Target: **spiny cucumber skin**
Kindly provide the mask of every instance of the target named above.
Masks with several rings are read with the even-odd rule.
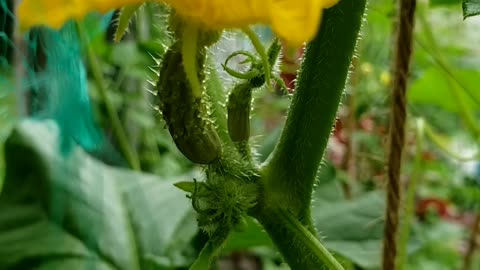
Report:
[[[216,160],[221,155],[221,142],[212,122],[208,116],[208,105],[204,98],[195,98],[193,95],[187,80],[182,61],[182,56],[179,43],[177,41],[166,53],[162,62],[160,73],[160,77],[156,87],[160,105],[160,109],[169,131],[178,149],[191,161],[198,164],[208,164]],[[199,71],[203,66],[204,58],[201,53],[198,59]],[[201,73],[199,77],[202,81],[205,75]]]

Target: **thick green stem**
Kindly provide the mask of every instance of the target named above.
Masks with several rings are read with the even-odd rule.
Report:
[[[314,270],[324,269],[337,270],[343,270],[344,268],[310,231],[310,230],[303,225],[287,210],[275,208],[264,209],[257,217],[268,233],[291,268],[291,269]]]
[[[271,158],[264,167],[263,173],[267,200],[285,205],[306,225],[309,221],[311,196],[316,173],[324,153],[335,119],[344,89],[349,69],[354,52],[364,13],[366,0],[342,0],[331,9],[325,10],[320,31],[316,37],[307,47],[304,61],[298,79],[297,87],[282,136]]]
[[[138,156],[136,152],[130,144],[128,138],[115,109],[113,105],[109,100],[107,94],[106,85],[101,74],[100,65],[91,46],[89,44],[87,35],[83,25],[78,22],[77,28],[82,41],[86,47],[86,50],[89,66],[95,81],[97,89],[103,102],[104,102],[107,112],[107,114],[111,121],[113,132],[120,147],[122,153],[133,170],[141,170]]]

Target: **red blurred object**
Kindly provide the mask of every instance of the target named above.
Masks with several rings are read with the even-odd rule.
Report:
[[[295,88],[295,86],[296,74],[294,74],[282,72],[280,75],[286,86],[291,90]]]
[[[433,210],[442,218],[447,219],[453,219],[454,217],[451,212],[450,207],[450,203],[449,201],[438,198],[425,198],[417,202],[416,209],[416,215],[418,216],[420,220],[424,220],[429,212]]]
[[[432,152],[428,151],[424,151],[422,154],[422,159],[425,161],[431,161],[436,160],[436,156]]]
[[[281,59],[281,72],[280,76],[284,82],[287,87],[292,90],[295,88],[295,81],[297,76],[297,72],[300,67],[301,63],[301,59],[304,53],[304,47],[298,48],[299,49],[294,48],[290,48],[283,43],[283,53]]]

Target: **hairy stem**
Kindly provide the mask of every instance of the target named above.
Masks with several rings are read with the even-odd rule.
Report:
[[[313,270],[323,269],[338,270],[343,270],[343,267],[309,230],[296,219],[291,213],[286,210],[277,208],[265,209],[257,217],[279,249],[285,259],[292,269]]]
[[[297,88],[290,109],[286,124],[272,157],[264,167],[263,172],[267,200],[271,200],[273,204],[279,203],[284,205],[298,217],[303,224],[308,224],[310,219],[310,209],[311,195],[316,174],[330,135],[345,86],[348,72],[354,52],[366,4],[366,0],[341,0],[336,6],[325,11],[320,31],[314,40],[308,44],[305,55],[305,59],[298,77]]]

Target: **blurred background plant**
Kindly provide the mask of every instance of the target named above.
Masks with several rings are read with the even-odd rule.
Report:
[[[141,269],[185,269],[194,259],[206,237],[196,229],[194,215],[182,193],[171,186],[174,181],[192,179],[200,170],[182,156],[173,143],[155,107],[151,90],[158,75],[156,67],[171,40],[166,30],[168,10],[160,4],[146,3],[137,13],[125,38],[119,43],[112,43],[114,23],[104,32],[98,29],[98,16],[94,15],[83,23],[89,31],[89,39],[107,87],[105,98],[90,68],[88,86],[95,120],[108,141],[108,146],[87,155],[75,148],[75,159],[64,162],[55,149],[56,135],[35,124],[22,124],[5,144],[6,153],[0,153],[0,179],[25,178],[25,169],[43,180],[39,191],[24,182],[24,190],[28,194],[56,188],[65,189],[78,199],[60,198],[72,209],[65,207],[67,223],[50,217],[46,223],[61,224],[63,235],[61,240],[36,235],[52,228],[26,229],[2,226],[27,214],[20,211],[24,205],[17,205],[15,214],[0,204],[0,261],[7,260],[19,269],[40,266],[55,270],[59,265],[41,263],[63,253],[54,247],[47,247],[42,255],[39,250],[43,243],[68,242],[65,253],[93,255],[91,265],[101,269],[136,269],[134,261],[139,259]],[[403,175],[404,186],[414,187],[407,192],[413,197],[412,220],[401,225],[410,227],[404,270],[448,269],[480,270],[480,88],[480,16],[462,20],[460,0],[431,0],[419,2],[415,40],[415,52],[409,98],[410,120]],[[390,66],[395,9],[393,1],[371,0],[369,6],[357,57],[354,61],[345,97],[319,178],[313,217],[327,247],[335,253],[349,269],[379,269],[383,228],[386,137],[388,125],[388,101],[391,83]],[[230,237],[215,267],[223,270],[288,269],[261,228],[252,220],[248,220],[248,228]],[[256,91],[252,129],[260,161],[267,158],[279,136],[290,100],[282,91],[262,91]],[[18,72],[6,59],[0,58],[0,151],[15,124],[25,115],[24,108],[31,106],[27,90],[15,92],[15,77]],[[113,107],[128,138],[128,142],[138,158],[142,174],[127,172],[128,162],[114,133],[109,106]],[[240,33],[228,31],[212,52],[217,63],[236,50],[252,50],[249,41]],[[22,53],[18,47],[12,47],[7,24],[6,1],[2,0],[1,49]],[[85,229],[84,220],[104,222],[105,217],[84,210],[81,202],[98,203],[91,208],[107,215],[107,225],[91,225],[98,230]],[[277,67],[288,86],[292,79],[290,53],[284,52],[284,66]],[[10,237],[18,237],[15,257],[7,258],[12,250],[1,244]],[[269,30],[259,27],[257,31],[266,43],[274,37]],[[224,89],[230,89],[234,82],[218,64],[217,70],[222,78],[230,82]],[[16,189],[6,181],[4,193],[13,197]],[[84,264],[71,260],[71,269],[91,269]],[[119,244],[116,254],[101,244]],[[84,254],[78,243],[82,243],[89,252]],[[56,205],[61,203],[50,198],[46,201]],[[118,213],[128,212],[127,220]],[[23,157],[15,152],[22,148]],[[36,243],[26,241],[33,236]],[[67,237],[71,232],[75,241]],[[109,262],[102,266],[98,261]],[[102,162],[116,167],[106,167]]]

